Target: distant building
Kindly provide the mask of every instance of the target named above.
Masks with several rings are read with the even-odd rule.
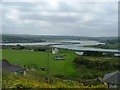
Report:
[[[60,51],[56,48],[52,50],[53,55],[54,54],[58,54],[59,52]]]
[[[19,73],[23,73],[25,76],[26,72],[26,69],[23,69],[18,66],[10,64],[6,59],[2,59],[3,60],[0,60],[1,65],[2,63],[2,67],[1,66],[0,68],[2,68],[2,73],[3,72],[7,72],[14,73],[16,76],[18,72]]]
[[[116,57],[120,57],[120,54],[115,53],[114,56]]]

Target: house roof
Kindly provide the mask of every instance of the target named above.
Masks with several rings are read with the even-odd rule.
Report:
[[[5,59],[3,59],[0,61],[2,65],[2,68],[11,66],[11,64]]]
[[[2,59],[3,60],[0,60],[1,65],[2,63],[2,71],[5,72],[14,72],[25,71],[27,69],[23,69],[17,66],[10,64],[6,59]]]
[[[106,74],[105,75],[103,78],[102,82],[104,82],[112,84],[120,84],[120,72],[119,71],[115,71],[117,72],[114,72]]]

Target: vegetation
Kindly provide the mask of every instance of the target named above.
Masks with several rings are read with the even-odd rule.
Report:
[[[21,50],[28,50],[41,51],[51,50],[51,47],[50,47],[46,45],[47,46],[43,45],[27,45],[23,46],[18,44],[16,45],[2,45],[2,49],[8,49]]]
[[[11,50],[3,49],[2,52],[2,58],[0,58],[1,59],[6,59],[12,64],[18,64],[23,65],[23,68],[33,68],[37,70],[32,72],[27,72],[28,75],[26,77],[20,76],[15,76],[11,74],[4,74],[3,77],[4,88],[102,88],[106,87],[100,84],[102,83],[100,81],[106,73],[112,72],[117,70],[120,69],[120,64],[118,63],[120,60],[119,58],[113,57],[105,57],[93,56],[95,54],[92,54],[92,56],[77,56],[73,51],[60,51],[60,53],[55,55],[50,52],[51,51],[41,51],[35,52],[37,51],[19,50]],[[67,55],[63,57],[66,59],[64,60],[54,60],[54,57],[58,55]],[[39,68],[44,67],[48,70],[44,71],[43,71]],[[46,77],[49,78],[50,81],[46,81]],[[19,46],[18,44],[17,48]],[[73,83],[74,81],[74,85]]]
[[[120,68],[120,63],[118,63],[120,60],[119,58],[111,57],[100,57],[86,56],[80,56],[76,58],[75,57],[74,63],[76,67],[78,72],[80,73],[84,73],[81,75],[81,78],[86,79],[93,79],[97,78],[95,79],[102,78],[106,73],[115,72],[113,71],[118,71]]]
[[[113,45],[114,44],[119,44],[120,43],[119,38],[120,37],[115,37],[117,38],[111,39],[102,40],[103,43],[104,41],[104,43]]]
[[[94,51],[86,51],[82,54],[85,56],[103,56],[103,53],[102,52]]]
[[[93,45],[87,45],[83,47],[92,47],[96,48],[109,49],[119,49],[120,47],[120,42],[119,37],[108,37],[104,38],[106,37],[102,37],[100,38],[96,38],[96,41],[98,41],[106,44]]]
[[[41,42],[45,42],[47,40],[45,40],[41,38],[41,39],[37,37],[34,38],[30,36],[18,35],[2,35],[2,42],[5,43],[25,43],[30,42],[28,43]]]
[[[120,48],[120,44],[107,44],[103,45],[102,43],[102,45],[100,44],[98,45],[89,45],[84,47],[92,47],[96,48],[109,49],[119,49]]]
[[[2,58],[0,59],[4,58],[2,59],[7,59],[10,63],[14,64],[18,64],[25,65],[26,68],[30,67],[30,65],[35,68],[36,66],[36,69],[39,69],[39,73],[40,72],[44,74],[48,73],[46,71],[42,72],[44,71],[40,71],[41,66],[42,67],[44,67],[48,70],[49,69],[49,74],[52,75],[57,75],[61,74],[62,75],[73,76],[77,76],[77,74],[75,70],[73,65],[73,61],[77,55],[75,54],[71,51],[60,51],[60,53],[55,55],[48,51],[48,52],[43,51],[37,52],[33,51],[17,50],[2,50]],[[56,55],[67,55],[63,58],[65,58],[65,60],[54,60],[54,59]],[[49,63],[49,67],[48,66]]]
[[[7,46],[3,45],[1,49],[2,53],[2,57],[0,57],[0,59],[6,59],[12,64],[18,64],[22,66],[24,68],[31,69],[31,68],[35,70],[36,71],[27,71],[27,75],[25,76],[18,75],[18,76],[8,73],[3,73],[2,79],[3,87],[4,88],[28,88],[26,89],[35,88],[104,88],[107,86],[102,85],[101,80],[106,73],[108,73],[119,70],[120,68],[120,64],[118,63],[120,59],[115,57],[107,57],[112,55],[112,53],[108,54],[110,55],[103,56],[101,52],[94,52],[88,51],[84,52],[84,56],[79,56],[75,54],[72,50],[67,50],[61,49],[59,54],[54,55],[49,51],[45,51],[47,50],[51,50],[51,47],[47,46],[34,45],[32,46],[22,46],[18,44],[19,45],[14,46],[8,45]],[[101,42],[106,43],[105,45],[95,45],[89,47],[94,47],[112,49],[118,49],[119,47],[119,42],[117,37],[100,37],[96,38],[92,37],[66,36],[44,36],[24,35],[3,35],[2,40],[1,42],[6,43],[25,43],[44,42],[47,40],[61,40],[65,39],[78,40],[93,40]],[[63,57],[66,60],[54,60],[55,56],[57,56],[58,55],[67,55]],[[41,70],[41,67],[43,67],[47,70],[43,71]]]
[[[117,69],[115,70],[120,69],[120,65],[117,63],[111,63],[111,62],[107,60],[103,61],[100,61],[96,60],[92,61],[88,59],[81,57],[77,57],[74,61],[74,62],[79,69],[80,64],[81,65],[87,66],[85,67],[93,70],[105,71],[114,69],[112,70],[114,70]]]
[[[23,35],[25,34],[21,35],[17,34],[19,35],[10,34],[12,35],[0,35],[1,38],[2,36],[2,42],[8,43],[15,42],[43,42],[47,40],[90,40],[88,41],[92,40],[93,42],[93,40],[101,42],[108,44],[115,44],[116,42],[116,45],[119,41],[118,37],[92,37],[78,36],[58,36],[44,35]]]
[[[47,79],[43,76],[39,74],[38,73],[36,78],[36,73],[38,72],[32,71],[33,72],[29,71],[26,76],[19,76],[21,75],[16,76],[12,74],[7,73],[3,73],[3,77],[2,80],[3,78],[2,86],[3,90],[5,88],[10,88],[23,89],[27,89],[38,88],[36,89],[43,88],[80,88],[78,89],[83,88],[106,88],[106,86],[102,84],[96,85],[91,85],[91,86],[89,85],[87,86],[80,82],[73,81],[69,80],[64,80],[51,77],[50,77]]]

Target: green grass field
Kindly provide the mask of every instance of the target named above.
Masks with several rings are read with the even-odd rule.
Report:
[[[40,70],[41,67],[45,67],[48,70],[49,70],[49,75],[62,75],[66,76],[65,78],[76,80],[80,80],[78,79],[83,78],[84,80],[84,76],[94,75],[98,75],[99,77],[103,77],[104,74],[111,72],[116,71],[116,69],[114,70],[115,69],[110,70],[100,71],[96,69],[91,69],[86,67],[86,65],[80,65],[80,67],[78,68],[76,68],[73,62],[73,60],[77,57],[78,57],[74,52],[70,51],[60,51],[60,53],[59,54],[55,54],[55,55],[50,52],[38,51],[38,52],[33,51],[17,50],[11,50],[3,49],[2,52],[2,58],[0,58],[1,59],[6,59],[12,64],[19,64],[27,66],[29,65],[33,65],[33,64],[37,65],[38,71],[39,73],[44,75],[48,75],[48,71],[43,71]],[[98,57],[82,56],[78,56],[81,58],[86,59],[92,61],[108,61],[113,64],[117,64],[120,59],[119,58],[111,57]],[[54,57],[58,55],[67,55],[63,58],[65,58],[65,60],[54,60]],[[49,65],[48,64],[49,61]],[[47,67],[49,66],[49,68]],[[49,53],[49,56],[48,55]],[[49,57],[49,60],[48,59]]]
[[[77,55],[70,51],[62,51],[58,54],[54,55],[50,52],[47,52],[42,51],[38,52],[32,51],[14,50],[4,50],[6,49],[2,50],[2,58],[0,58],[1,59],[6,59],[12,64],[20,64],[24,65],[35,64],[39,67],[37,68],[46,67],[44,68],[48,69],[48,60],[49,62],[49,75],[59,75],[74,76],[79,76],[79,75],[75,70],[75,66],[74,68],[73,61],[74,59]],[[63,55],[63,54],[67,56],[64,56],[65,60],[54,60],[54,57],[57,55]],[[39,71],[42,73],[47,74],[47,71]],[[49,53],[49,57],[48,57],[48,53]],[[48,59],[49,58],[49,61]]]

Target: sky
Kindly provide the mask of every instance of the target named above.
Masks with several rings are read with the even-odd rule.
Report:
[[[2,2],[0,7],[3,7],[0,10],[2,13],[2,22],[0,22],[1,25],[2,23],[2,33],[5,34],[21,34],[40,35],[57,35],[76,36],[81,36],[100,37],[117,36],[118,34],[118,3],[114,2],[88,2],[68,1],[64,2],[62,1],[52,0],[52,3],[51,1],[37,2]]]

